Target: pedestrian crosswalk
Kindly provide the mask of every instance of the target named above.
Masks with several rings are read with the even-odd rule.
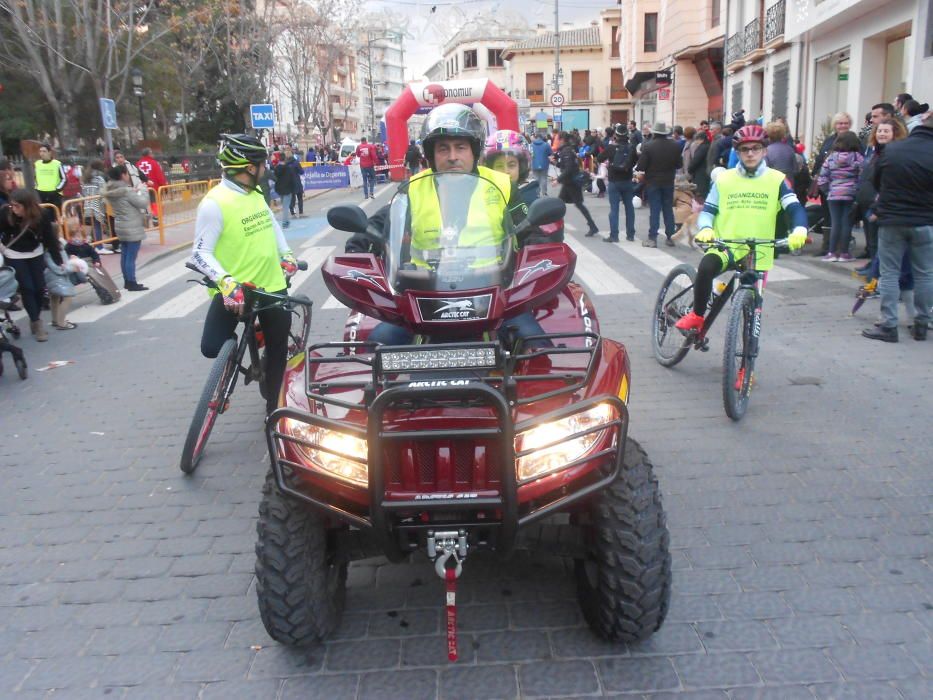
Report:
[[[663,276],[684,260],[683,248],[665,250],[641,247],[638,242],[611,245],[602,242],[601,238],[587,238],[569,223],[566,227],[566,241],[577,255],[575,279],[584,285],[593,297],[606,299],[644,294],[653,297]],[[203,315],[209,297],[202,286],[190,283],[197,279],[197,275],[184,267],[181,259],[156,271],[143,275],[148,291],[132,293],[125,292],[119,302],[105,306],[92,301],[73,310],[68,317],[79,325],[96,322],[118,313],[128,314],[145,322],[157,322]],[[331,235],[334,231],[327,227],[298,246],[298,257],[308,263],[308,270],[299,272],[293,280],[292,292],[306,294],[315,302],[315,312],[346,312],[346,307],[326,291],[321,281],[320,268],[328,258],[343,248],[342,241]],[[769,274],[769,282],[790,282],[809,279],[799,263],[788,265],[783,258]],[[698,255],[691,255],[689,260],[696,264]]]

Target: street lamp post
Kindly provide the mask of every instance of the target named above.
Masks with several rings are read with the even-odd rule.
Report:
[[[133,94],[137,97],[139,110],[142,139],[147,141],[147,136],[142,97],[144,96],[143,85],[143,72],[138,68],[133,68],[130,73],[133,86]]]

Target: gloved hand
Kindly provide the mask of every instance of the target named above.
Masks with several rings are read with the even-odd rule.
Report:
[[[286,278],[290,278],[296,274],[298,270],[297,260],[292,252],[288,251],[282,255],[280,263],[281,267],[285,274]]]
[[[232,276],[227,275],[218,282],[218,288],[221,293],[224,306],[227,310],[237,315],[242,314],[245,304],[245,296],[242,288]]]
[[[708,243],[712,241],[714,237],[714,232],[712,228],[707,227],[702,229],[697,233],[695,237],[695,241],[701,243]]]
[[[791,250],[796,250],[801,248],[807,243],[807,230],[804,226],[795,227],[792,232],[788,237],[788,245]]]

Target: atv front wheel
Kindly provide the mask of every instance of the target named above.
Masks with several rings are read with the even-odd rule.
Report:
[[[326,528],[323,518],[309,507],[281,493],[270,470],[264,485],[257,526],[256,565],[258,607],[265,629],[274,640],[290,646],[303,646],[325,638],[338,626],[343,611],[346,591],[347,564],[336,560],[333,533]]]
[[[578,595],[582,611],[592,630],[602,638],[612,641],[634,642],[648,637],[660,628],[668,611],[671,589],[671,557],[669,551],[669,536],[657,481],[646,453],[634,440],[628,439],[625,446],[623,469],[618,479],[595,498],[585,522],[586,558],[575,560]]]

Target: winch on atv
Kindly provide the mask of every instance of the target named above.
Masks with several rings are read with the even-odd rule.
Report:
[[[352,309],[342,341],[312,345],[286,369],[279,408],[268,418],[266,430],[271,463],[260,508],[256,567],[260,613],[269,635],[286,644],[304,644],[326,637],[340,622],[349,562],[382,554],[395,562],[426,554],[445,583],[449,657],[456,659],[456,582],[474,551],[487,550],[505,556],[520,548],[574,558],[581,607],[591,628],[604,639],[628,641],[645,638],[661,626],[668,608],[671,574],[668,535],[657,482],[644,451],[627,436],[630,371],[625,347],[600,335],[596,313],[583,288],[571,281],[576,256],[565,243],[534,245],[514,251],[511,234],[499,245],[466,246],[453,244],[415,266],[407,198],[397,196],[392,202],[385,258],[364,254],[337,255],[324,265],[323,276],[332,294]],[[467,205],[480,177],[434,175],[438,193],[450,221],[468,222],[455,211]],[[413,334],[413,344],[385,346],[367,340],[379,321],[404,326]],[[366,216],[355,207],[338,207],[328,217],[334,228],[366,233]],[[543,198],[533,204],[527,218],[536,225],[564,215],[563,203]],[[535,333],[509,331],[510,320],[521,314],[533,314]]]

